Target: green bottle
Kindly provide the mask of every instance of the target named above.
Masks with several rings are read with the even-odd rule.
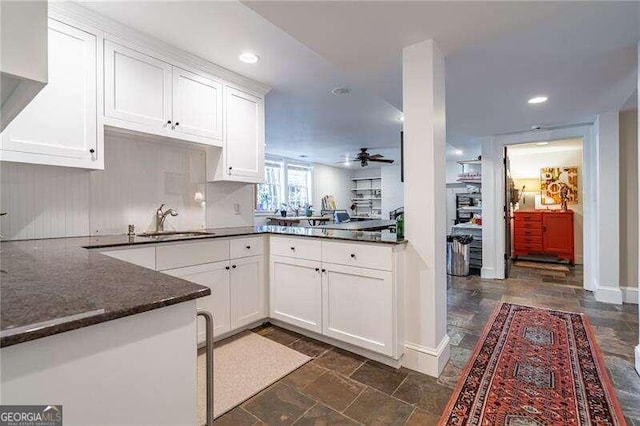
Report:
[[[396,229],[397,239],[403,239],[404,237],[404,213],[401,213],[396,219]]]

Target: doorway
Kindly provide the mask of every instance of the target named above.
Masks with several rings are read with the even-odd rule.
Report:
[[[583,260],[583,226],[584,222],[583,205],[583,139],[579,137],[506,146],[504,151],[505,187],[505,276],[509,278],[512,265],[537,269],[560,270],[573,270],[576,264],[581,271]]]

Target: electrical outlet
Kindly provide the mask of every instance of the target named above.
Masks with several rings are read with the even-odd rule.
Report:
[[[239,203],[235,203],[233,204],[234,210],[234,214],[236,215],[240,215],[241,213],[240,209],[240,205]]]

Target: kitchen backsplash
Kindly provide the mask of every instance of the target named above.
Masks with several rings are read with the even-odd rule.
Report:
[[[5,239],[22,239],[126,233],[127,225],[134,224],[137,232],[154,229],[155,210],[163,203],[179,212],[178,216],[168,218],[165,227],[169,229],[198,229],[206,227],[244,226],[253,224],[253,185],[232,183],[205,183],[205,150],[195,145],[161,141],[121,134],[107,133],[105,137],[105,171],[98,171],[4,162],[0,164],[0,210],[9,213],[0,220],[0,231]]]

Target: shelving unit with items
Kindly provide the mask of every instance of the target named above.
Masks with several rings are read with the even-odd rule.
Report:
[[[355,219],[380,219],[382,216],[382,182],[381,177],[355,177],[350,179],[352,183],[351,192],[351,196],[352,212],[351,217]]]

